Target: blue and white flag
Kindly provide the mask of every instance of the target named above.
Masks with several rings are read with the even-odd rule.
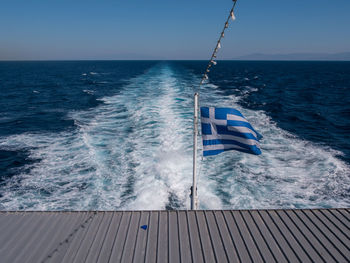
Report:
[[[252,154],[257,155],[261,154],[260,146],[258,142],[262,137],[250,124],[238,110],[230,108],[201,107],[201,120],[202,128],[203,150],[203,156],[215,155],[228,150],[235,150]]]

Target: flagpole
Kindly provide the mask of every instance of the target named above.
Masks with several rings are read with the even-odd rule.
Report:
[[[198,208],[197,186],[197,177],[196,179],[197,173],[197,146],[198,126],[198,98],[199,94],[195,92],[194,97],[194,124],[193,145],[193,184],[191,190],[191,210],[197,210]]]

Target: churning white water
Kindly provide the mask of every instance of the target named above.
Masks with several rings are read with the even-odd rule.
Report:
[[[19,174],[11,178],[1,189],[0,202],[0,209],[11,210],[21,209],[34,210],[87,210],[158,209],[186,209],[190,207],[189,193],[192,177],[192,142],[193,88],[198,82],[198,78],[185,70],[174,69],[171,64],[161,63],[131,81],[113,96],[102,98],[103,104],[86,111],[71,112],[67,117],[74,120],[77,128],[73,131],[66,131],[58,133],[27,133],[1,138],[0,143],[1,149],[29,149],[31,159],[38,160],[23,168]],[[198,188],[200,209],[243,208],[337,207],[349,206],[349,200],[344,197],[348,191],[350,167],[335,156],[340,154],[331,149],[303,140],[281,129],[262,111],[253,111],[239,106],[237,97],[225,96],[211,83],[201,89],[200,101],[202,105],[237,107],[264,137],[261,142],[263,154],[259,157],[232,151],[198,160],[200,170]],[[248,87],[246,92],[255,92]]]

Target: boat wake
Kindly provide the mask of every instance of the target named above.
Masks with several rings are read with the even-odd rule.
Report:
[[[198,83],[198,77],[171,64],[159,63],[142,75],[130,80],[116,95],[102,98],[103,104],[89,110],[70,112],[67,118],[74,120],[76,129],[55,133],[28,133],[0,138],[0,148],[4,150],[28,150],[30,159],[35,161],[24,166],[0,188],[0,210],[63,210],[186,209],[190,208],[189,193],[192,177],[192,147],[193,83]],[[237,97],[222,95],[220,88],[210,83],[201,90],[200,104],[208,106],[228,106],[238,108],[264,137],[261,142],[263,154],[259,157],[236,152],[228,152],[198,161],[200,171],[198,189],[200,208],[206,209],[237,208],[275,208],[334,207],[349,206],[349,166],[336,157],[339,153],[329,148],[305,141],[281,129],[262,111],[252,111],[239,106]]]

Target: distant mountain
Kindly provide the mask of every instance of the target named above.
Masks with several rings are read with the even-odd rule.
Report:
[[[350,61],[350,52],[345,52],[341,53],[336,53],[332,54],[322,53],[301,53],[279,54],[269,54],[255,53],[234,58],[234,60],[327,60],[346,61]]]

